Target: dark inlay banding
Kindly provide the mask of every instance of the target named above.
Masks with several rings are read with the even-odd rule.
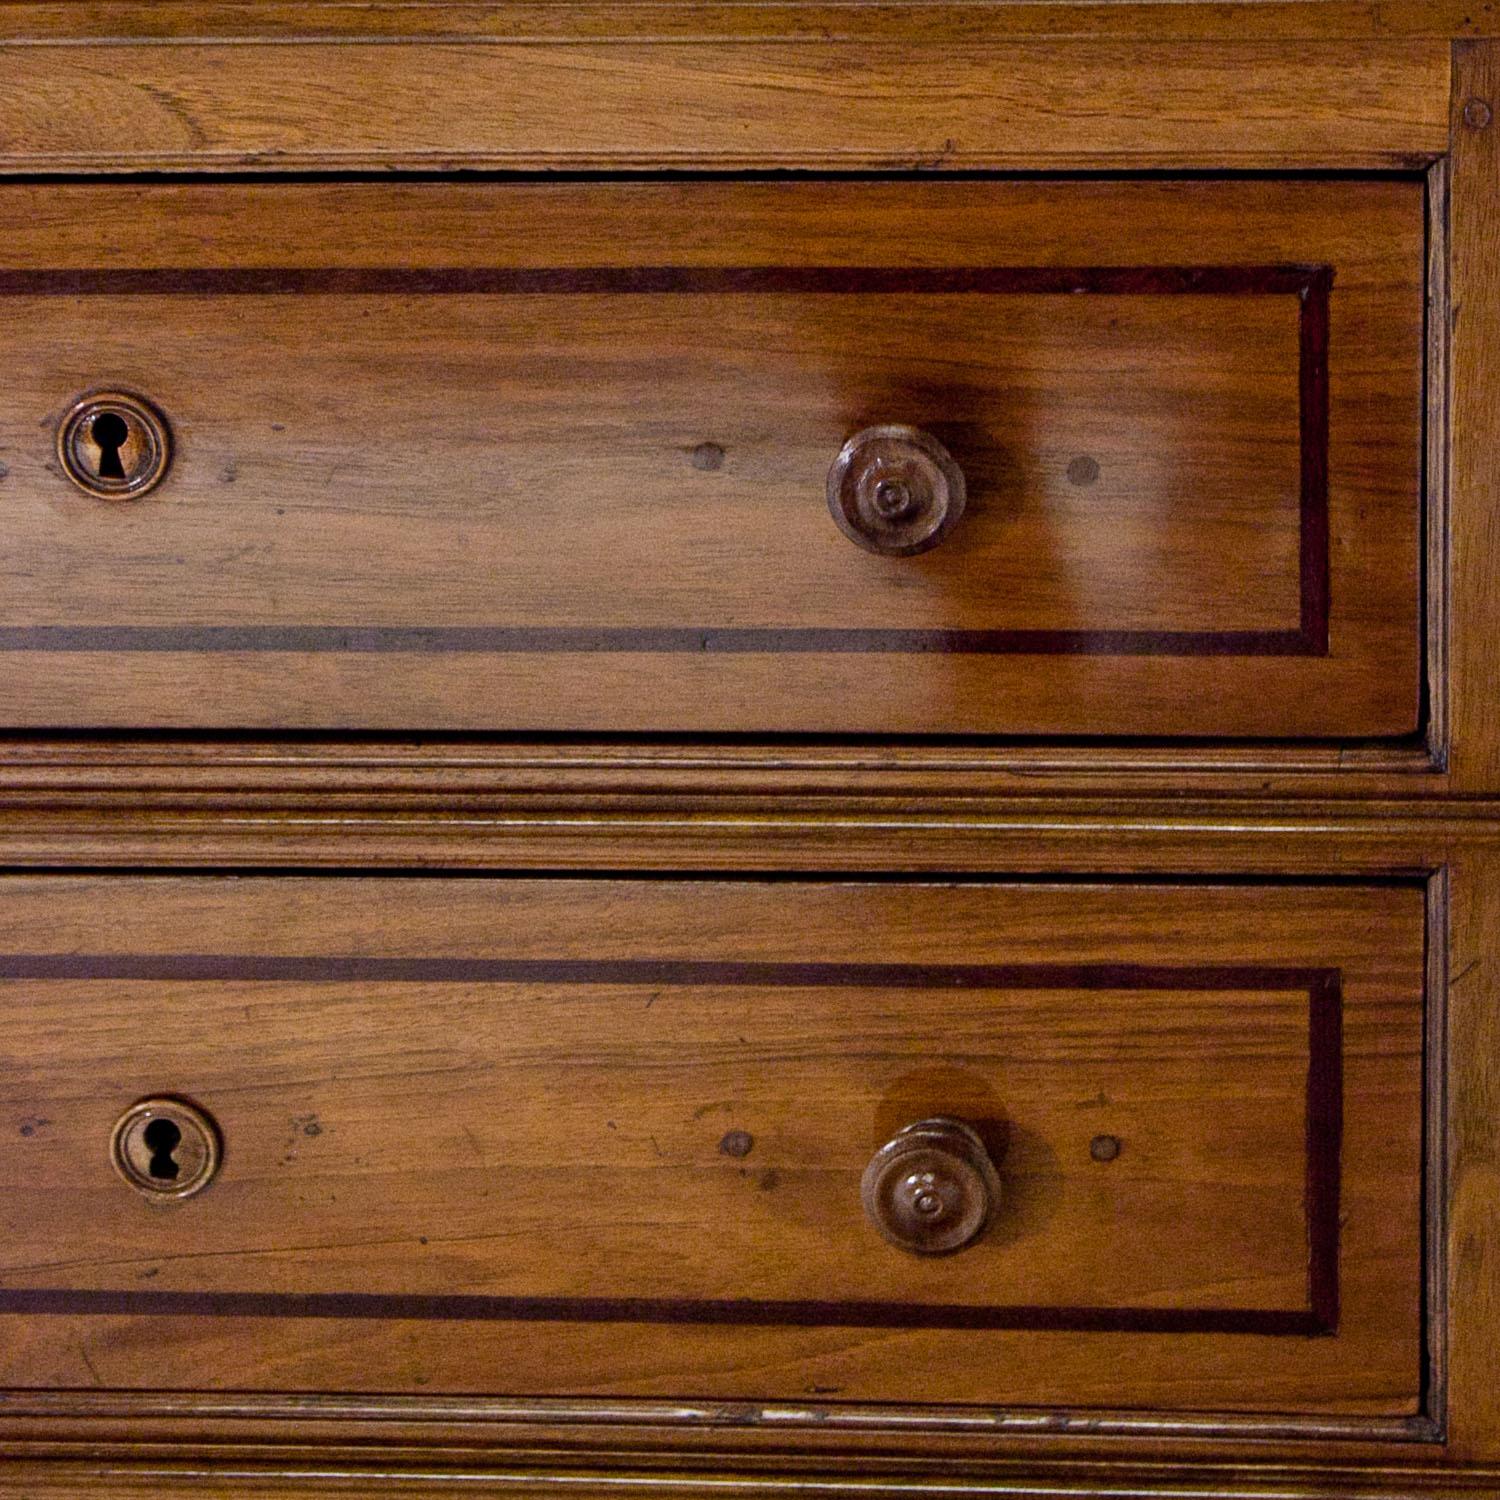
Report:
[[[792,963],[671,959],[528,959],[420,956],[59,953],[0,955],[0,982],[65,981],[548,984],[552,985],[896,988],[930,990],[937,1005],[944,991],[986,989],[1185,991],[1206,993],[1281,992],[1306,994],[1308,1006],[1305,1205],[1308,1241],[1307,1307],[1295,1309],[1161,1309],[888,1303],[877,1301],[771,1301],[354,1293],[289,1293],[0,1288],[0,1313],[508,1321],[617,1322],[1181,1333],[1236,1333],[1302,1337],[1331,1334],[1337,1327],[1342,1083],[1342,1002],[1340,973],[1333,969],[1262,965]]]
[[[1328,397],[1328,314],[1333,272],[1328,266],[1289,264],[1268,266],[962,267],[935,268],[839,266],[443,268],[139,268],[0,271],[0,296],[43,296],[590,295],[1130,295],[1297,296],[1300,305],[1299,420],[1301,442],[1299,624],[1286,630],[1181,631],[926,629],[710,628],[386,627],[367,625],[134,626],[97,624],[0,627],[0,651],[493,654],[582,653],[742,654],[819,653],[1142,656],[1327,656],[1329,646]]]

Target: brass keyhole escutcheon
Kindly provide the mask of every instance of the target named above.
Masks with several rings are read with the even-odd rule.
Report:
[[[185,1101],[164,1097],[142,1100],[122,1114],[112,1133],[111,1152],[114,1166],[127,1183],[151,1199],[172,1200],[187,1198],[207,1186],[219,1167],[220,1139],[216,1125],[206,1113]]]
[[[100,498],[123,499],[143,496],[163,480],[171,461],[171,434],[163,414],[143,398],[121,392],[99,392],[81,398],[73,404],[59,426],[57,436],[58,457],[65,474],[81,491]]]

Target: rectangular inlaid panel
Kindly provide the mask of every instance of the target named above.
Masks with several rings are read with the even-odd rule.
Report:
[[[794,1399],[824,1389],[843,1398],[1411,1415],[1420,1393],[1422,893],[1414,888],[915,885],[773,882],[20,876],[0,883],[0,1328],[0,1384]],[[999,1171],[989,1229],[957,1254],[924,1258],[885,1243],[861,1206],[861,1175],[874,1152],[906,1125],[939,1117],[970,1123]],[[153,1202],[111,1166],[111,1125],[131,1104],[153,1096],[187,1099],[215,1119],[224,1147],[219,1174],[195,1197]],[[163,1180],[192,1161],[166,1151]]]
[[[1420,559],[1424,194],[1417,180],[1291,182],[262,184],[3,187],[7,363],[0,387],[7,548],[0,569],[0,677],[9,723],[26,727],[1371,738],[1410,735],[1421,709]],[[840,446],[858,430],[892,422],[937,438],[965,476],[967,510],[936,548],[916,556],[882,556],[855,545],[830,518],[826,477]],[[77,398],[103,390],[147,398],[170,429],[171,460],[160,486],[134,499],[96,499],[64,476],[55,432]],[[132,464],[137,449],[83,444],[84,464]]]

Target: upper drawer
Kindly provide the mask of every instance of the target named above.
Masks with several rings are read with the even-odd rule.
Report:
[[[1407,735],[1419,722],[1425,200],[1415,180],[1158,182],[418,183],[12,186],[0,190],[7,359],[0,383],[6,549],[0,583],[0,679],[13,726],[1336,738]],[[963,513],[930,551],[898,557],[858,546],[830,517],[829,468],[851,435],[882,423],[919,428],[949,452],[968,496]],[[854,531],[920,533],[938,469],[894,445],[857,450],[846,484]],[[134,499],[99,500],[72,485],[64,465],[128,482],[149,445],[113,411],[57,440],[79,396],[133,393],[159,409],[171,458],[163,483]]]

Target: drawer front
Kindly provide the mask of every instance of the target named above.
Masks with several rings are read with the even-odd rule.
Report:
[[[0,679],[8,723],[27,727],[1362,738],[1407,736],[1419,726],[1425,200],[1419,181],[1232,182],[9,185],[0,190],[7,356],[0,391],[7,547],[0,577]],[[857,449],[843,490],[846,530],[830,514],[828,474],[846,439],[888,423],[925,433],[953,462],[933,469],[908,446]],[[146,429],[67,423],[80,397],[137,396],[161,417],[162,481],[119,499],[154,474]],[[68,466],[116,493],[104,499],[69,482]],[[937,543],[913,556],[874,551],[915,538]]]
[[[1,884],[0,1383],[13,1386],[825,1399],[1410,1417],[1421,1391],[1423,892],[1411,886],[1077,886],[394,878],[23,877]],[[988,1226],[955,1254],[920,1255],[887,1240],[895,1198],[861,1205],[870,1160],[909,1125],[945,1118],[973,1128]],[[220,1165],[204,1190],[183,1198],[133,1188],[111,1162],[111,1130],[132,1105],[154,1096],[189,1101],[215,1122]],[[194,1142],[165,1140],[133,1158],[166,1179],[195,1168]]]

